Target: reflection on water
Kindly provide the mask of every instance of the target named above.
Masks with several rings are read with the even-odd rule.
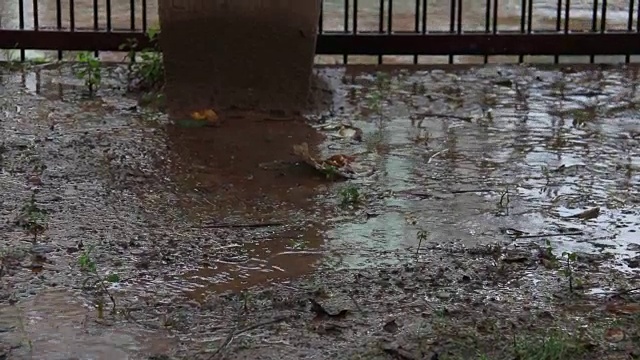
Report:
[[[158,25],[157,0],[147,0],[145,10],[141,1],[133,2],[126,0],[112,0],[108,11],[106,4],[100,2],[95,12],[92,0],[77,0],[73,2],[62,1],[59,11],[54,0],[40,0],[36,15],[31,2],[25,0],[24,13],[24,27],[31,30],[34,26],[34,14],[41,28],[57,28],[59,18],[63,27],[68,28],[73,14],[74,27],[80,29],[106,28],[119,29],[140,29]],[[387,31],[390,23],[394,31],[415,31],[423,26],[421,17],[416,17],[416,2],[412,0],[385,1],[381,10],[379,0],[359,0],[358,4],[357,31]],[[325,0],[324,5],[323,31],[353,31],[353,2],[349,2],[345,12],[345,0]],[[426,31],[449,31],[451,26],[457,29],[457,21],[451,22],[451,2],[444,0],[428,0],[426,8]],[[467,1],[462,3],[460,17],[461,31],[484,31],[489,29],[493,22],[486,24],[486,1]],[[533,30],[556,30],[557,4],[556,0],[533,0],[531,25]],[[593,6],[595,1],[570,1],[568,29],[573,30],[590,30],[593,26]],[[631,0],[611,0],[606,2],[606,30],[627,30]],[[521,0],[507,0],[499,2],[497,30],[521,30]],[[0,27],[15,29],[20,28],[19,11],[19,2],[11,0],[0,3]],[[30,58],[55,57],[55,52],[28,51],[26,55]],[[349,62],[375,63],[378,57],[350,57]],[[321,63],[333,63],[341,61],[343,57],[321,56],[316,60]],[[385,57],[385,62],[413,62],[413,57]],[[447,57],[423,57],[419,62],[447,62]],[[596,30],[600,29],[603,2],[598,2]],[[457,57],[456,62],[478,62],[484,59],[477,57]],[[624,58],[614,57],[597,58],[597,62],[620,62]],[[104,60],[121,61],[123,56],[103,53]],[[553,61],[550,57],[527,58],[527,61],[546,62]],[[492,61],[516,61],[517,57],[494,57]],[[582,62],[589,61],[587,57],[572,57],[564,61]],[[3,58],[20,56],[13,52],[9,52]],[[636,23],[637,14],[634,10],[632,17],[632,25]],[[384,12],[382,25],[380,23],[380,11]],[[565,3],[560,19],[564,19]],[[345,14],[349,17],[346,25],[344,20]],[[69,4],[74,3],[73,12]]]
[[[2,340],[12,343],[28,342],[28,346],[24,346],[11,352],[12,358],[64,360],[73,359],[93,359],[97,360],[130,359],[133,354],[138,355],[168,352],[176,343],[159,331],[148,331],[133,323],[104,326],[95,326],[97,311],[88,308],[73,294],[62,291],[51,291],[41,293],[15,306],[5,305],[0,306],[0,317],[3,329],[10,328],[20,329]]]
[[[323,253],[320,249],[323,243],[319,230],[312,227],[304,231],[291,231],[283,233],[278,233],[255,240],[257,243],[226,247],[222,249],[213,248],[206,250],[216,257],[205,266],[184,275],[185,279],[192,284],[193,290],[188,291],[189,296],[200,300],[212,292],[220,292],[229,290],[236,291],[256,285],[265,285],[274,281],[282,281],[309,274],[313,272]]]
[[[375,195],[370,212],[378,213],[377,217],[347,222],[338,221],[329,233],[331,246],[344,249],[346,263],[360,265],[370,262],[379,251],[415,247],[417,230],[425,229],[431,242],[459,241],[469,245],[510,240],[501,233],[501,228],[514,228],[531,234],[571,232],[584,232],[579,236],[559,236],[551,238],[555,246],[563,250],[591,251],[605,248],[614,253],[625,254],[631,244],[640,244],[640,238],[636,232],[640,226],[639,201],[640,165],[637,109],[640,98],[636,88],[637,69],[595,70],[566,72],[528,68],[488,68],[446,73],[442,71],[407,72],[391,79],[391,90],[378,90],[373,76],[365,74],[343,76],[346,83],[340,91],[345,94],[344,113],[333,121],[350,121],[364,130],[365,144],[356,147],[346,144],[333,144],[328,152],[339,151],[361,153],[362,161],[377,169],[376,176],[359,181],[360,188]],[[386,100],[381,118],[369,113],[356,115],[381,93]],[[602,211],[598,218],[586,221],[566,217],[596,206]],[[384,152],[372,150],[371,142],[384,144]]]

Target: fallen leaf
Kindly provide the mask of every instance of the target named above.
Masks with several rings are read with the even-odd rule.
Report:
[[[216,123],[219,119],[217,114],[214,110],[210,109],[205,109],[207,110],[200,111],[196,111],[191,113],[191,117],[193,120],[202,121],[207,121],[212,123]]]
[[[623,303],[625,304],[617,303],[610,303],[605,306],[607,311],[615,314],[630,315],[640,313],[640,304],[636,303]]]
[[[396,333],[399,329],[399,327],[395,319],[393,319],[389,321],[383,326],[383,330],[390,333]]]
[[[355,160],[354,156],[349,156],[340,154],[338,155],[334,155],[324,161],[324,164],[338,168],[342,168],[347,166]]]
[[[605,340],[611,343],[616,343],[621,341],[625,339],[625,334],[623,330],[619,328],[610,328],[605,331],[605,332],[604,336]]]
[[[347,125],[342,125],[338,132],[338,136],[345,138],[350,138],[356,141],[362,142],[363,131],[359,128]]]
[[[311,311],[315,313],[316,315],[315,319],[319,320],[329,318],[343,318],[350,312],[346,309],[334,314],[330,313],[321,305],[313,299],[309,298],[311,305]]]
[[[600,213],[600,208],[598,207],[594,207],[596,208],[589,209],[577,214],[566,217],[569,218],[579,218],[577,219],[585,220],[594,219],[598,217]]]

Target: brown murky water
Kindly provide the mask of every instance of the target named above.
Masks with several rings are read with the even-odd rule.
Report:
[[[133,28],[142,29],[146,22],[147,27],[153,27],[158,25],[157,0],[146,1],[147,18],[143,20],[143,2],[136,2],[132,13],[131,2],[124,0],[111,0],[111,22],[107,21],[106,4],[100,3],[96,13],[98,22],[94,23],[93,0],[76,0],[73,13],[76,28],[94,28],[131,29],[133,12]],[[389,11],[389,2],[385,2],[383,27],[379,28],[380,1],[376,0],[360,0],[358,4],[358,31],[388,31]],[[323,27],[325,31],[353,31],[353,3],[349,5],[349,21],[346,28],[344,21],[345,10],[344,1],[330,0],[324,2],[324,17]],[[534,0],[532,6],[533,11],[532,30],[556,30],[556,22],[557,0]],[[393,1],[391,20],[393,31],[415,31],[416,27],[414,0]],[[442,0],[427,1],[427,31],[450,31],[450,2]],[[486,30],[485,17],[485,1],[471,1],[463,3],[461,14],[462,31],[482,31]],[[569,30],[588,30],[592,29],[593,1],[573,1],[570,3]],[[606,4],[607,21],[605,30],[626,30],[628,25],[628,11],[630,4],[629,0],[609,0]],[[520,30],[521,1],[517,0],[500,1],[498,12],[498,30]],[[57,24],[57,10],[55,0],[39,1],[37,17],[42,28],[55,28]],[[0,25],[4,28],[19,28],[18,5],[17,1],[0,4]],[[71,18],[71,10],[68,2],[62,2],[60,16],[63,26],[68,26]],[[385,56],[384,61],[388,63],[413,63],[413,56]],[[419,63],[446,63],[449,57],[435,56],[424,56],[419,58]],[[378,57],[358,56],[349,56],[349,63],[376,63]],[[484,57],[470,56],[457,56],[455,63],[480,63],[484,61]],[[34,15],[33,6],[25,5],[25,28],[32,28]],[[326,64],[342,63],[342,57],[328,56],[319,56],[316,62]],[[518,57],[495,56],[488,59],[493,63],[518,62]],[[596,58],[596,62],[623,62],[625,57],[613,56],[604,56]],[[33,58],[56,57],[55,52],[43,52],[33,51],[26,55]],[[102,58],[109,61],[122,61],[124,54],[103,53]],[[527,57],[525,61],[544,63],[553,62],[553,57]],[[590,57],[562,57],[560,62],[588,62]],[[600,3],[598,14],[598,22],[602,13],[602,6]],[[9,53],[2,57],[15,57],[16,53]],[[633,25],[637,21],[634,10]]]

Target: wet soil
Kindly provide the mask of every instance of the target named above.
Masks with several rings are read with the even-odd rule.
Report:
[[[403,70],[377,74],[369,69],[320,68],[317,75],[334,90],[333,108],[304,120],[243,113],[222,113],[220,126],[188,128],[172,124],[164,114],[140,106],[124,89],[124,66],[104,68],[104,81],[96,98],[90,98],[65,66],[2,70],[0,110],[0,250],[0,356],[9,359],[300,359],[630,359],[639,357],[638,241],[636,88],[637,68],[553,68],[505,67]],[[293,156],[292,145],[309,142],[319,155],[354,154],[365,175],[350,181],[331,181]],[[363,141],[342,138],[326,127],[347,122],[362,129]],[[600,212],[583,214],[596,206]]]

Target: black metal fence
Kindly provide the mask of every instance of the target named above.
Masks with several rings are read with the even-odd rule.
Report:
[[[411,57],[413,63],[421,62],[422,56],[446,56],[451,64],[457,56],[482,56],[487,63],[490,56],[503,55],[516,56],[521,63],[528,56],[552,56],[556,63],[562,55],[585,55],[594,63],[596,55],[619,55],[627,62],[634,61],[633,55],[640,55],[640,5],[634,0],[377,0],[325,0],[319,26],[317,54],[340,55],[345,63],[355,55],[374,56],[378,63],[383,63],[383,55],[401,55]],[[64,51],[118,51],[121,44],[133,38],[143,46],[147,44],[145,33],[150,26],[157,23],[157,3],[151,0],[25,0],[9,0],[0,5],[0,48],[19,50],[21,60],[25,60],[25,49],[55,50],[61,60]]]

